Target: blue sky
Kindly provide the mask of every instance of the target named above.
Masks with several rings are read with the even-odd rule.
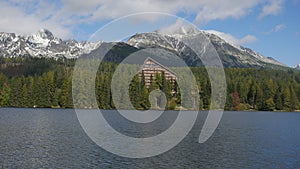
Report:
[[[300,2],[295,1],[295,2],[289,1],[291,2],[285,2],[282,10],[277,16],[271,15],[267,16],[263,18],[258,18],[259,8],[254,8],[254,11],[250,14],[240,19],[227,19],[222,21],[216,20],[217,21],[212,21],[203,26],[203,29],[212,29],[231,34],[233,36],[239,39],[247,35],[251,35],[257,38],[255,41],[248,43],[242,44],[242,45],[250,48],[266,56],[272,57],[287,65],[294,67],[295,65],[300,63],[300,20],[296,17],[300,15]]]
[[[41,0],[6,0],[0,2],[0,10],[2,14],[0,18],[0,32],[14,32],[20,34],[31,34],[42,28],[46,28],[53,32],[56,36],[65,39],[87,40],[94,33],[105,24],[113,20],[129,14],[140,12],[163,12],[182,17],[193,23],[200,29],[205,30],[209,30],[221,36],[228,41],[253,49],[265,56],[272,57],[283,63],[293,67],[297,64],[300,64],[300,22],[297,16],[300,16],[300,0],[221,0],[184,0],[113,0],[86,0],[82,1],[66,0],[43,1]],[[146,25],[156,22],[162,18],[145,16],[139,19]],[[149,26],[145,26],[143,31],[150,31]],[[126,30],[126,26],[122,26],[119,31]]]

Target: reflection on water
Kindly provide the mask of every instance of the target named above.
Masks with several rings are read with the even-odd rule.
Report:
[[[300,168],[300,113],[294,113],[244,112],[225,112],[219,127],[211,138],[206,143],[202,144],[197,143],[201,128],[207,115],[207,112],[200,113],[194,127],[188,136],[178,145],[173,149],[159,156],[143,159],[131,159],[119,157],[108,152],[99,147],[91,141],[82,129],[77,119],[74,110],[46,109],[0,109],[0,168],[107,168],[105,167],[114,168]],[[130,136],[139,137],[147,137],[155,135],[167,129],[176,118],[177,112],[170,111],[163,114],[162,117],[152,123],[144,125],[140,124],[132,124],[121,118],[119,114],[114,111],[104,111],[104,116],[116,130]],[[103,137],[109,138],[109,136],[103,135]]]

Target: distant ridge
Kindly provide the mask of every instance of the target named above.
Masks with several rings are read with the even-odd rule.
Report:
[[[192,50],[181,42],[180,39],[185,38],[190,38],[194,36],[201,36],[205,35],[211,41],[219,55],[224,67],[231,67],[252,68],[250,67],[263,68],[286,67],[287,66],[269,57],[265,57],[251,49],[229,43],[216,35],[205,31],[200,31],[197,29],[189,27],[181,27],[174,30],[158,30],[154,32],[137,34],[133,35],[126,43],[122,42],[118,43],[114,42],[116,51],[111,51],[106,60],[115,62],[119,62],[130,52],[134,52],[144,48],[150,48],[157,47],[168,50],[164,55],[168,55],[170,52],[180,57],[190,66],[202,66],[202,63]],[[77,58],[84,53],[86,56],[93,55],[97,55],[97,48],[104,42],[98,41],[100,42],[78,42],[75,40],[63,40],[54,36],[48,29],[42,29],[34,34],[25,36],[17,35],[14,33],[0,33],[0,58],[32,57],[47,58]],[[201,45],[201,42],[194,42],[197,44]]]
[[[83,41],[85,42],[78,42],[75,40],[67,40],[65,41],[59,38],[53,36],[52,32],[46,29],[41,29],[34,34],[30,35],[23,36],[12,33],[8,33],[0,32],[0,57],[12,58],[21,57],[39,57],[62,58],[77,58],[79,55],[90,52],[96,48],[99,47],[102,42],[92,42],[94,43]]]

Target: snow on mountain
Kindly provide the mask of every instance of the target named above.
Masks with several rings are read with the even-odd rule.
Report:
[[[167,35],[178,39],[181,39],[188,36],[192,36],[202,32],[203,31],[201,31],[195,27],[191,25],[187,25],[183,22],[177,22],[176,24],[165,28],[160,29],[155,31],[156,33],[161,34]]]
[[[226,41],[217,35],[204,31],[200,31],[195,27],[182,25],[178,28],[177,26],[169,28],[165,28],[154,32],[148,33],[137,34],[133,36],[128,40],[127,45],[122,45],[119,47],[132,50],[131,47],[137,50],[141,48],[158,47],[166,49],[181,57],[189,66],[202,66],[201,61],[193,51],[181,41],[183,38],[193,40],[196,35],[199,39],[208,38],[218,53],[222,62],[225,67],[261,67],[286,66],[271,58],[262,56],[262,55],[248,48],[233,44]],[[63,40],[54,36],[49,30],[42,29],[34,34],[23,36],[12,33],[0,33],[0,57],[40,57],[63,58],[76,58],[83,54],[87,54],[96,49],[103,43],[101,42],[86,42],[88,41],[78,42],[75,40]],[[199,40],[191,43],[203,45]],[[204,46],[199,46],[204,49]],[[112,57],[111,60],[115,60]]]
[[[211,42],[215,47],[218,52],[220,49],[219,47],[224,48],[226,47],[224,46],[230,46],[234,48],[232,52],[235,51],[234,53],[230,53],[230,51],[225,51],[225,53],[226,55],[231,54],[241,59],[242,60],[246,61],[250,64],[263,66],[266,64],[270,64],[282,66],[286,67],[287,66],[283,64],[270,57],[266,57],[248,48],[243,47],[235,44],[230,43],[226,41],[220,37],[214,34],[210,33],[204,31],[204,32],[209,38]],[[218,47],[215,46],[220,46]]]
[[[101,42],[78,42],[75,40],[69,40],[65,41],[53,36],[53,35],[48,29],[42,29],[34,34],[29,35],[25,36],[17,35],[13,33],[8,33],[0,32],[0,57],[46,57],[59,58],[63,57],[70,58],[78,58],[81,54],[88,53],[100,46]]]
[[[151,33],[147,33],[137,34],[133,36],[128,40],[128,44],[129,44],[138,48],[157,47],[164,48],[176,52],[180,56],[187,59],[187,55],[193,58],[188,58],[192,62],[198,62],[196,56],[193,56],[191,49],[182,43],[180,39],[187,38],[191,38],[195,36],[204,37],[203,34],[207,37],[215,48],[219,55],[225,67],[255,67],[278,66],[287,66],[271,58],[265,57],[258,53],[248,48],[233,44],[226,41],[220,37],[214,34],[204,31],[200,31],[193,27],[184,26],[176,29],[172,28],[171,30],[169,29],[158,30]],[[195,66],[200,65],[197,63],[188,63]],[[202,45],[201,42],[194,42],[200,44],[198,45]]]
[[[298,64],[295,69],[296,69],[300,70],[300,64]]]

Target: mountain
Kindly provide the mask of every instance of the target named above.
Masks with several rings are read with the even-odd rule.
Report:
[[[209,39],[219,55],[224,67],[276,67],[287,67],[272,58],[265,57],[250,49],[235,45],[227,42],[218,36],[214,34],[188,27],[182,27],[171,30],[162,29],[154,32],[137,34],[133,35],[127,42],[116,42],[110,43],[116,46],[106,55],[105,60],[115,62],[121,62],[124,58],[130,54],[145,48],[157,48],[164,49],[165,52],[153,53],[166,58],[171,55],[176,55],[183,59],[189,66],[203,66],[201,61],[190,47],[181,42],[182,39],[192,40],[192,44],[198,44],[204,49],[203,38]],[[79,56],[84,54],[86,57],[99,55],[98,47],[104,42],[78,42],[75,40],[63,40],[54,36],[49,30],[42,29],[35,33],[35,34],[23,36],[12,33],[0,33],[0,57],[8,57],[12,58],[19,57],[33,57],[68,58],[78,58]],[[194,38],[199,39],[193,41]]]
[[[53,35],[48,29],[42,29],[35,33],[35,34],[23,36],[12,33],[8,33],[0,32],[0,57],[8,57],[12,58],[19,57],[44,57],[59,58],[63,57],[68,58],[77,58],[79,55],[90,52],[96,48],[99,47],[102,42],[78,42],[75,40],[67,40],[65,41],[59,38],[53,36]]]
[[[298,64],[295,69],[300,70],[300,64]]]
[[[279,62],[274,59],[269,57],[265,57],[250,49],[235,45],[227,42],[218,36],[204,31],[200,31],[193,29],[178,28],[175,32],[161,31],[159,30],[155,32],[149,33],[136,34],[129,39],[128,43],[133,46],[137,48],[152,48],[157,47],[166,49],[171,51],[175,53],[183,59],[188,65],[193,66],[201,66],[202,64],[194,52],[187,46],[181,42],[181,39],[200,39],[204,37],[208,37],[211,43],[215,48],[220,57],[224,67],[287,67],[285,65]],[[193,42],[200,45],[200,47],[204,49],[204,44],[198,41]],[[198,36],[200,38],[193,38]]]

